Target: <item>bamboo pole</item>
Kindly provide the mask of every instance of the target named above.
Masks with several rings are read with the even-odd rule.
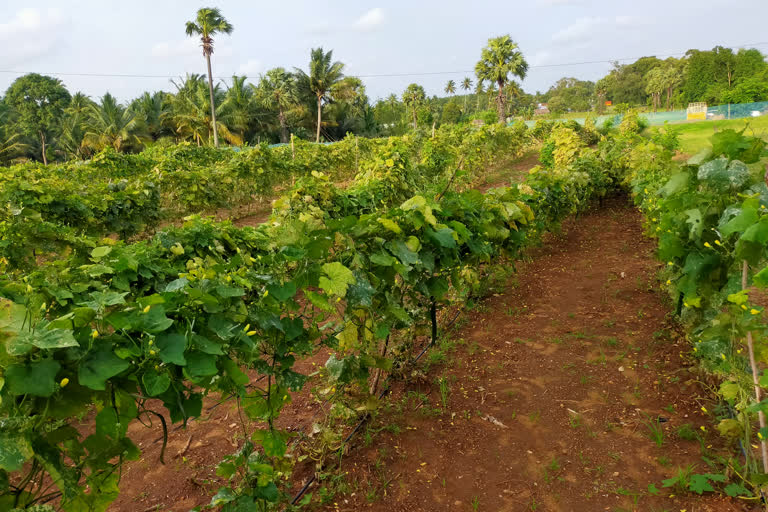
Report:
[[[760,387],[757,367],[754,352],[752,331],[747,331],[747,341],[748,351],[754,386],[755,398],[757,403],[761,403],[761,391]],[[764,438],[761,442],[762,461],[764,473],[768,473],[768,442]],[[744,259],[742,267],[742,289],[747,289],[749,263]],[[766,429],[766,420],[764,412],[761,409],[758,413],[759,424],[761,429]]]

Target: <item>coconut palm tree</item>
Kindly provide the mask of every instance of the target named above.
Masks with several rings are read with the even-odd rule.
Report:
[[[0,102],[0,165],[8,165],[13,162],[16,158],[20,157],[24,151],[29,147],[21,141],[21,132],[12,129],[8,119],[10,112],[4,103]]]
[[[456,91],[456,85],[455,81],[451,79],[447,83],[444,90],[447,94],[452,95],[454,95]]]
[[[289,140],[289,135],[287,123],[286,112],[296,106],[299,102],[299,98],[295,76],[281,67],[270,69],[260,80],[256,91],[256,96],[263,107],[272,111],[277,111],[277,115],[280,128],[280,141],[286,144]]]
[[[417,108],[425,101],[426,97],[423,87],[417,84],[413,83],[406,88],[401,99],[406,106],[412,110],[413,116],[413,127],[415,131],[417,128]]]
[[[177,90],[176,94],[168,94],[169,109],[163,114],[163,120],[181,139],[192,139],[199,145],[210,142],[213,126],[228,141],[233,144],[241,144],[242,142],[238,135],[233,133],[225,123],[226,119],[217,119],[215,125],[212,120],[212,114],[216,114],[220,107],[215,111],[211,109],[208,86],[202,74],[186,75],[185,81],[171,81]],[[223,104],[224,94],[217,84],[214,88],[214,104]]]
[[[322,110],[323,102],[331,100],[330,95],[332,87],[344,77],[343,72],[344,64],[340,62],[331,60],[333,51],[324,52],[322,48],[316,48],[311,50],[311,54],[309,66],[309,74],[297,68],[296,71],[300,88],[315,95],[317,103],[317,121],[316,142],[320,141],[320,133],[322,121]]]
[[[528,64],[519,50],[517,45],[508,34],[500,37],[489,39],[488,44],[481,52],[481,58],[475,66],[475,72],[479,81],[487,81],[498,84],[497,104],[497,108],[499,123],[504,123],[506,118],[504,87],[512,75],[524,80],[528,69]]]
[[[233,26],[222,16],[218,8],[202,8],[197,11],[196,21],[187,21],[186,26],[186,34],[189,36],[200,36],[203,56],[205,57],[207,64],[208,81],[212,123],[211,121],[215,147],[218,147],[218,133],[216,123],[213,78],[211,64],[211,56],[214,50],[213,43],[214,43],[213,36],[219,33],[231,34],[233,30]]]
[[[475,88],[476,104],[476,110],[479,111],[480,109],[481,99],[483,95],[484,91],[484,86],[482,81],[480,81],[476,84]]]
[[[118,151],[123,151],[136,148],[149,139],[140,118],[132,111],[119,104],[111,94],[107,93],[103,96],[100,104],[91,104],[88,109],[89,116],[85,123],[84,144],[97,152],[107,147],[111,147]]]
[[[148,134],[153,140],[157,140],[163,133],[162,117],[166,107],[165,97],[167,93],[160,91],[153,93],[146,92],[141,96],[135,99],[131,102],[130,109],[137,114],[144,124]]]
[[[237,138],[243,142],[246,138],[246,134],[252,125],[255,118],[255,109],[256,105],[253,87],[246,86],[247,77],[241,76],[233,75],[232,80],[232,85],[228,87],[223,100],[220,106],[222,117],[221,121],[232,131],[237,133]]]
[[[466,113],[467,105],[467,93],[471,88],[473,83],[470,77],[466,77],[462,80],[461,84],[461,88],[465,91],[464,98],[464,110]]]

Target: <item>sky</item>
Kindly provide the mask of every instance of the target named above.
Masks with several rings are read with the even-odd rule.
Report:
[[[234,74],[245,75],[254,83],[260,74],[275,66],[306,68],[311,48],[333,49],[335,59],[345,63],[345,74],[362,77],[371,100],[401,93],[410,82],[422,84],[429,95],[442,95],[446,82],[470,76],[488,38],[510,33],[531,66],[522,86],[526,92],[544,91],[563,75],[593,81],[610,71],[612,60],[632,61],[641,56],[678,56],[690,48],[711,49],[714,45],[755,47],[768,54],[768,36],[764,27],[768,14],[768,0],[495,0],[420,0],[377,2],[341,0],[288,1],[221,0],[206,2],[167,0],[120,2],[113,0],[4,0],[0,5],[0,89],[4,91],[23,71],[50,74],[61,79],[71,92],[82,91],[96,100],[108,91],[125,102],[145,91],[174,90],[170,80],[188,73],[205,73],[205,64],[197,40],[185,36],[184,23],[194,18],[197,7],[217,6],[235,28],[231,36],[222,35],[215,39],[213,74],[225,81]]]

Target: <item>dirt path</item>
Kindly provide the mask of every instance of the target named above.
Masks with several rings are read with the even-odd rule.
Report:
[[[688,512],[749,510],[744,503],[713,495],[700,497],[663,488],[660,482],[692,463],[696,472],[709,472],[700,449],[723,451],[718,436],[710,434],[712,421],[702,411],[706,395],[683,357],[688,348],[665,319],[669,310],[655,284],[654,242],[643,238],[638,213],[622,198],[567,225],[563,235],[551,238],[542,248],[533,251],[531,263],[521,265],[507,288],[468,314],[469,322],[452,334],[441,350],[429,354],[434,368],[393,395],[387,407],[359,438],[340,468],[348,473],[344,481],[326,480],[324,489],[314,489],[316,497],[323,496],[330,510],[417,511],[679,511],[687,508]],[[650,419],[661,418],[662,437],[653,442]],[[649,496],[648,484],[656,484],[661,496]]]

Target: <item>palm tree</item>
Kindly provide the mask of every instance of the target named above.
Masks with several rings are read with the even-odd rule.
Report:
[[[213,79],[210,56],[213,52],[213,35],[220,33],[231,34],[233,27],[221,14],[219,8],[202,8],[197,11],[196,22],[190,21],[186,23],[186,35],[191,36],[200,35],[202,51],[207,63],[208,81],[211,111],[212,127],[215,147],[218,147],[218,133],[216,123]]]
[[[461,88],[465,91],[464,98],[464,110],[466,113],[467,107],[467,93],[471,88],[473,83],[470,77],[466,77],[462,80],[461,84]]]
[[[475,87],[476,105],[476,110],[479,111],[480,109],[480,104],[482,96],[484,92],[484,89],[483,82],[479,80]]]
[[[296,106],[299,101],[297,86],[295,77],[280,66],[268,71],[260,80],[257,90],[257,98],[263,107],[273,111],[277,111],[278,120],[280,127],[280,139],[282,143],[287,143],[289,139],[289,135],[286,116],[286,111]]]
[[[505,85],[509,79],[509,74],[519,77],[522,81],[525,77],[528,69],[528,64],[519,50],[517,45],[508,34],[500,37],[489,39],[488,44],[481,52],[481,58],[475,67],[475,72],[479,81],[487,81],[498,84],[497,108],[499,123],[505,123],[505,97],[503,93]]]
[[[166,107],[165,97],[167,93],[160,91],[153,93],[146,92],[142,95],[131,102],[130,109],[137,114],[144,124],[148,134],[153,140],[157,140],[162,134],[163,130],[162,121],[162,117]]]
[[[176,94],[168,94],[169,109],[163,114],[163,120],[181,139],[192,139],[199,145],[210,142],[213,127],[231,143],[238,144],[242,143],[238,136],[232,133],[227,125],[220,118],[213,124],[212,117],[217,112],[211,109],[209,90],[203,75],[193,74],[186,76],[185,80],[180,82],[171,81],[177,90]],[[224,94],[217,84],[214,88],[214,104],[223,104]]]
[[[247,77],[233,75],[232,80],[232,86],[227,88],[224,99],[220,106],[222,114],[222,122],[233,131],[238,133],[237,137],[240,141],[244,141],[247,133],[255,117],[255,100],[253,88],[245,85]]]
[[[330,100],[329,94],[333,86],[343,78],[343,72],[344,64],[338,61],[332,62],[332,50],[325,52],[320,48],[311,49],[311,54],[309,66],[309,75],[300,69],[296,69],[300,88],[310,92],[316,96],[317,104],[317,121],[316,142],[319,142],[322,119],[322,109],[323,101]]]
[[[447,94],[452,95],[454,95],[456,91],[456,85],[455,81],[451,79],[447,83],[444,90]]]
[[[21,132],[11,129],[11,125],[7,122],[9,115],[9,109],[0,101],[0,165],[8,165],[13,162],[16,158],[20,157],[24,151],[28,149],[28,145],[21,142]]]
[[[423,87],[412,82],[406,89],[403,94],[402,99],[406,106],[412,110],[413,116],[413,127],[415,131],[417,128],[417,108],[425,101],[426,97]]]
[[[149,138],[144,131],[140,118],[132,111],[119,104],[111,94],[105,93],[100,104],[93,104],[88,107],[89,116],[85,123],[85,132],[83,141],[85,145],[97,151],[101,150],[107,147],[113,147],[117,152],[139,146]]]

